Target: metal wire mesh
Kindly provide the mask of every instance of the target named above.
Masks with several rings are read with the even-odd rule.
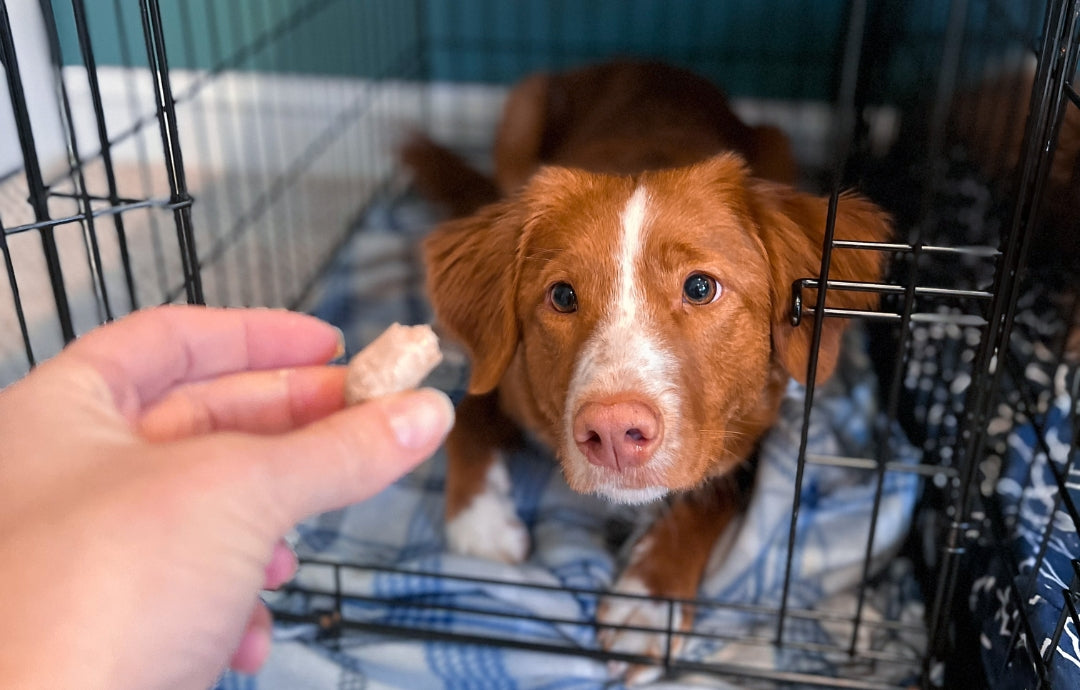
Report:
[[[83,331],[141,306],[180,301],[221,305],[298,306],[366,203],[391,181],[393,166],[387,141],[400,114],[419,110],[417,91],[406,93],[394,85],[419,79],[422,58],[417,31],[418,3],[313,1],[242,4],[213,2],[54,2],[5,4],[0,33],[12,120],[0,134],[7,152],[0,175],[0,215],[7,280],[0,284],[0,328],[22,336],[0,343],[0,383],[9,382]],[[340,42],[327,57],[317,34],[334,25],[352,27],[353,40]],[[335,72],[308,75],[316,53],[333,62]]]

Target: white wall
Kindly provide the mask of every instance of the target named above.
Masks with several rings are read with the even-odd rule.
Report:
[[[7,0],[7,9],[12,26],[17,56],[40,160],[62,159],[64,155],[64,141],[56,94],[51,86],[54,82],[42,17],[37,0]],[[4,78],[0,87],[0,176],[23,166],[10,95],[7,88],[7,76],[1,66],[0,73]]]

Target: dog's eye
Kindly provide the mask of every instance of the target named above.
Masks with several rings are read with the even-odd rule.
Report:
[[[683,287],[683,297],[686,302],[696,305],[702,305],[711,303],[718,299],[722,291],[721,287],[713,277],[700,273],[692,273],[685,281]]]
[[[570,313],[577,311],[577,299],[573,288],[570,284],[563,282],[559,282],[554,284],[549,290],[549,300],[555,310],[564,313]]]

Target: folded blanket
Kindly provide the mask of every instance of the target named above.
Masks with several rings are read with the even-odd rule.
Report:
[[[341,591],[341,613],[351,624],[330,638],[313,622],[279,622],[270,662],[255,679],[226,675],[219,687],[570,688],[618,687],[601,655],[593,622],[598,597],[618,576],[618,540],[626,537],[626,510],[570,491],[546,450],[531,446],[508,460],[516,505],[534,540],[528,562],[512,566],[447,553],[442,532],[444,459],[441,453],[370,501],[309,520],[297,530],[297,549],[305,561],[295,582],[301,590],[268,597],[280,619],[311,620],[336,606],[335,595],[311,593]],[[784,578],[803,405],[803,388],[790,384],[779,422],[763,443],[755,491],[746,515],[729,529],[713,553],[700,597],[736,607],[698,607],[695,633],[676,659],[768,671],[806,672],[893,684],[915,679],[925,644],[921,602],[906,559],[894,558],[907,533],[919,483],[913,473],[885,472],[870,573],[855,657],[833,651],[849,645],[878,474],[870,469],[807,463],[793,560],[784,648],[772,645]],[[327,275],[311,312],[342,327],[352,348],[359,348],[392,322],[419,323],[430,319],[415,254],[415,241],[431,223],[419,204],[405,202],[376,207]],[[810,420],[809,455],[874,458],[877,391],[856,330],[835,379],[818,391]],[[467,375],[464,357],[452,352],[430,381],[459,397]],[[916,464],[918,455],[895,428],[887,435],[895,462]],[[686,675],[651,687],[718,686],[718,680]],[[413,640],[381,633],[387,626],[416,629]],[[502,639],[502,648],[471,644],[477,637]],[[554,654],[559,648],[594,656]],[[322,561],[357,566],[334,569]]]

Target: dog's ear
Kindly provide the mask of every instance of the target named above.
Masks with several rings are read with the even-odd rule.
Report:
[[[422,243],[427,273],[427,290],[438,321],[451,335],[468,349],[471,359],[470,394],[482,394],[495,389],[515,353],[519,338],[519,327],[514,306],[517,277],[517,248],[521,229],[517,201],[503,201],[483,207],[473,215],[442,224]]]
[[[799,192],[789,187],[761,181],[749,182],[749,199],[768,258],[772,275],[772,338],[775,356],[785,369],[800,383],[806,383],[815,317],[803,318],[798,327],[791,324],[792,283],[800,278],[817,278],[820,269],[829,200]],[[833,239],[878,242],[888,241],[892,235],[890,218],[881,209],[858,195],[846,193],[839,198]],[[833,281],[878,282],[882,277],[887,253],[866,249],[833,248],[828,278]],[[829,378],[836,364],[843,332],[849,319],[828,316],[823,323],[815,381],[820,383]],[[833,288],[827,292],[827,307],[860,310],[872,310],[878,302],[876,294],[863,291],[846,291]],[[803,304],[811,308],[816,303],[817,289],[803,291]]]

